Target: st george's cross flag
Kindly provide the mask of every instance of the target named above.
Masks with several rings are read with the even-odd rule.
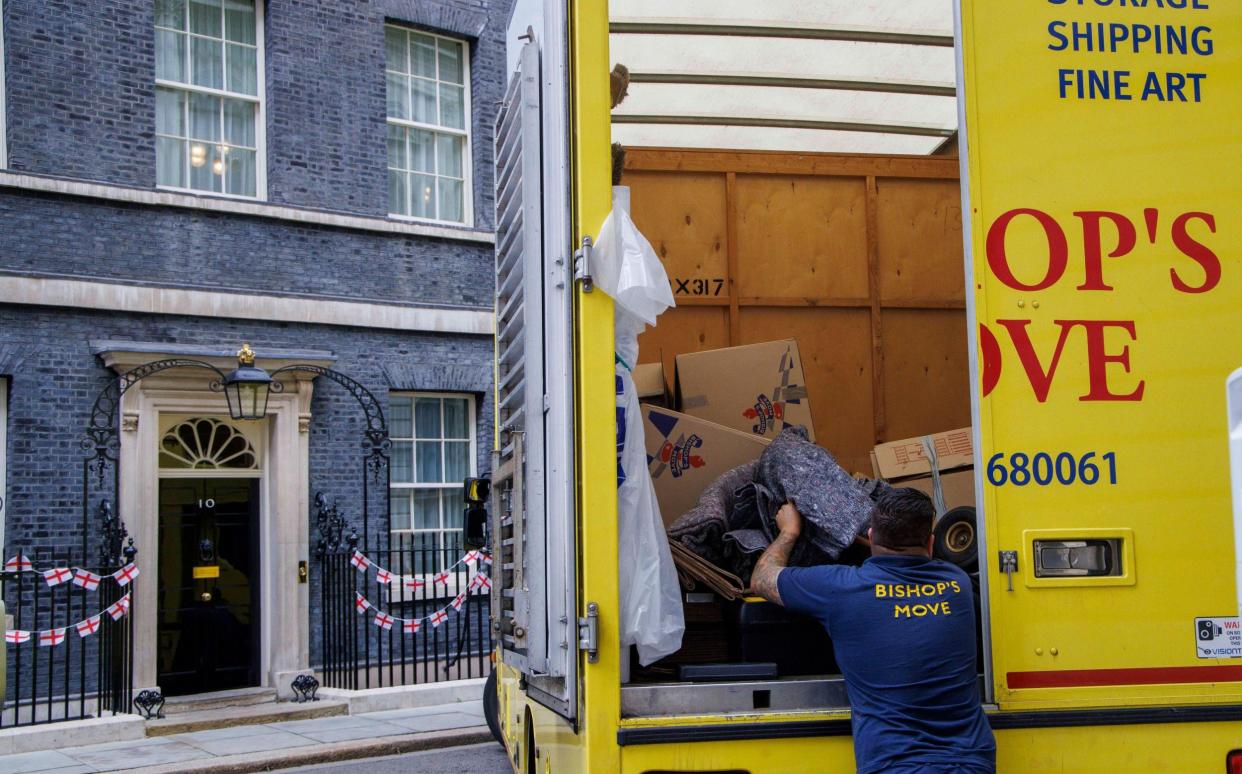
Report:
[[[14,629],[6,632],[5,637],[6,643],[17,644],[24,643],[30,640],[31,636],[31,632],[23,630]]]
[[[60,644],[65,640],[66,631],[65,627],[39,632],[38,641],[38,645],[46,647],[55,646]]]
[[[433,584],[441,584],[446,585],[451,574],[447,571],[442,571],[437,573],[433,577]]]
[[[350,560],[350,564],[352,565],[361,572],[365,572],[371,565],[371,561],[359,551],[355,550]]]
[[[470,584],[470,590],[480,589],[485,591],[490,589],[492,584],[489,577],[484,573],[476,573]]]
[[[459,611],[467,596],[465,592],[462,592],[450,603],[454,610]]]
[[[101,617],[97,614],[76,624],[75,628],[81,638],[85,638],[94,634],[99,629]]]
[[[421,619],[416,619],[412,620],[403,620],[403,632],[406,634],[413,634],[418,632],[421,626]]]
[[[406,576],[403,581],[404,587],[408,590],[415,590],[426,586],[425,582],[417,578]]]
[[[93,591],[97,589],[101,581],[101,576],[95,574],[80,568],[75,568],[73,578],[73,584],[79,586],[88,591]]]
[[[32,562],[24,555],[17,555],[8,560],[3,567],[6,572],[15,572],[32,571],[33,567]]]
[[[476,561],[480,557],[480,552],[477,550],[471,550],[464,555],[463,560],[464,563],[469,564]]]
[[[371,606],[364,596],[360,592],[356,592],[355,597],[355,607],[358,613],[361,614],[365,613]]]
[[[104,610],[115,621],[123,617],[129,612],[130,606],[130,596],[128,593]]]
[[[376,579],[378,583],[386,585],[391,585],[394,579],[394,577],[390,571],[380,567],[377,571],[377,575]]]
[[[138,567],[133,563],[129,563],[118,571],[112,574],[112,576],[120,587],[124,587],[138,577],[140,573]]]
[[[394,619],[390,614],[380,611],[376,615],[373,621],[374,624],[384,630],[389,630],[393,627]]]
[[[54,568],[44,571],[42,574],[48,586],[56,586],[72,579],[73,572],[67,568]]]
[[[443,610],[437,610],[428,619],[434,628],[442,624],[448,617],[447,613]]]

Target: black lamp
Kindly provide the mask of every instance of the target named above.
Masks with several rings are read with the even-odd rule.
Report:
[[[225,377],[223,384],[231,418],[235,420],[256,420],[265,418],[272,377],[264,370],[255,366],[255,354],[248,343],[244,343],[241,349],[237,352],[238,367]]]

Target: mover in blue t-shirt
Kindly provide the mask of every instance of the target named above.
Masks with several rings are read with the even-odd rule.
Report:
[[[776,518],[780,533],[756,564],[750,585],[758,594],[795,612],[815,616],[830,634],[850,699],[856,762],[859,773],[938,774],[942,772],[994,773],[996,745],[978,696],[974,602],[969,577],[954,565],[931,557],[934,508],[925,494],[909,488],[892,490],[879,498],[871,520],[872,556],[860,567],[830,565],[800,568],[785,566],[801,531],[802,519],[793,504],[786,504]]]

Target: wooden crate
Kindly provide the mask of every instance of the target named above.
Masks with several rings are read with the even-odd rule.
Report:
[[[819,442],[832,451],[849,471],[870,472],[868,452],[878,442],[970,425],[969,388],[959,180],[957,158],[859,156],[628,148],[623,183],[632,188],[632,216],[664,261],[678,304],[641,338],[641,363],[662,360],[670,380],[678,353],[792,337],[799,342]]]

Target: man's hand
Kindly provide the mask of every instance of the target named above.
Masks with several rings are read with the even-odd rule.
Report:
[[[801,533],[803,520],[800,513],[792,503],[786,503],[781,507],[776,515],[776,522],[778,529],[781,534],[787,534],[796,539]]]
[[[778,577],[780,573],[787,565],[790,553],[800,534],[802,525],[802,517],[791,503],[786,503],[778,512],[776,518],[777,526],[780,533],[764,552],[756,564],[750,580],[750,588],[756,594],[774,603],[783,604],[779,594]]]

